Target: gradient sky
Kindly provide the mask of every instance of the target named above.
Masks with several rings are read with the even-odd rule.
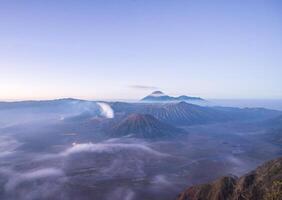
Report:
[[[45,99],[67,97],[94,99],[137,99],[154,90],[158,89],[172,95],[182,94],[200,96],[206,98],[282,98],[282,1],[238,0],[221,1],[199,0],[99,0],[50,0],[46,1],[34,0],[1,0],[0,8],[0,99]]]

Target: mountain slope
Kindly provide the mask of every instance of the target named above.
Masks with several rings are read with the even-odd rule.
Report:
[[[179,195],[178,200],[282,200],[282,158],[278,158],[278,159],[270,161],[259,167],[255,170],[242,177],[238,178],[231,176],[224,177],[217,180],[211,183],[194,186],[191,187]]]
[[[153,116],[159,120],[170,124],[179,125],[184,125],[199,124],[218,121],[222,121],[226,120],[229,116],[225,116],[223,112],[214,110],[207,107],[203,107],[191,104],[185,103],[187,102],[173,103],[158,104],[152,103],[122,103],[118,102],[112,104],[113,110],[118,113],[128,114],[135,113],[148,114]]]
[[[187,125],[202,124],[218,122],[222,122],[234,120],[259,119],[269,117],[273,117],[278,116],[281,112],[264,109],[256,109],[258,108],[250,109],[231,108],[217,107],[205,107],[187,103],[186,102],[172,103],[130,103],[116,102],[110,104],[115,113],[126,114],[126,115],[134,113],[149,114],[153,116],[159,120],[170,124],[177,125]]]
[[[181,129],[179,129],[165,123],[161,122],[154,117],[150,115],[146,114],[145,115],[141,114],[131,114],[126,118],[113,127],[107,132],[109,132],[111,136],[117,137],[126,136],[131,136],[141,138],[148,138],[152,139],[156,138],[165,137],[176,135],[176,134],[181,132]]]

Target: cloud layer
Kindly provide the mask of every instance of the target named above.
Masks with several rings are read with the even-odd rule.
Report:
[[[145,144],[141,144],[115,143],[106,143],[108,142],[102,143],[93,143],[89,142],[91,143],[83,143],[73,144],[73,146],[60,153],[59,155],[64,156],[68,156],[73,154],[86,152],[105,153],[113,153],[117,151],[123,150],[134,151],[145,152],[143,153],[151,154],[157,156],[166,156],[166,154],[161,153],[151,148]]]
[[[44,169],[40,169],[22,173],[11,172],[9,173],[11,176],[5,186],[5,189],[8,191],[12,191],[20,184],[27,181],[31,181],[44,178],[53,177],[63,176],[64,174],[62,170],[54,168],[42,168]]]
[[[17,148],[21,145],[19,142],[10,137],[6,136],[1,136],[0,139],[0,158],[3,157],[13,154]]]

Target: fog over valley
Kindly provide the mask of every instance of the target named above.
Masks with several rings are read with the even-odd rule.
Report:
[[[266,161],[281,156],[281,120],[282,112],[263,108],[246,108],[202,106],[183,101],[140,102],[136,103],[120,102],[101,102],[72,99],[61,99],[57,100],[12,102],[0,102],[1,133],[0,138],[0,198],[5,200],[22,199],[28,200],[37,199],[58,199],[62,200],[71,199],[124,199],[128,200],[157,199],[167,200],[175,199],[186,187],[207,182],[222,176],[231,174],[241,176]]]

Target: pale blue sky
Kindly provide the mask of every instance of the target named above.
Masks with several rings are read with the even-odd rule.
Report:
[[[102,0],[98,1],[74,0],[25,1],[3,0],[0,5],[0,99],[45,99],[67,97],[94,99],[138,99],[156,88],[172,95],[182,94],[200,96],[206,98],[282,98],[282,2],[269,0],[233,0],[227,1],[179,0]]]

